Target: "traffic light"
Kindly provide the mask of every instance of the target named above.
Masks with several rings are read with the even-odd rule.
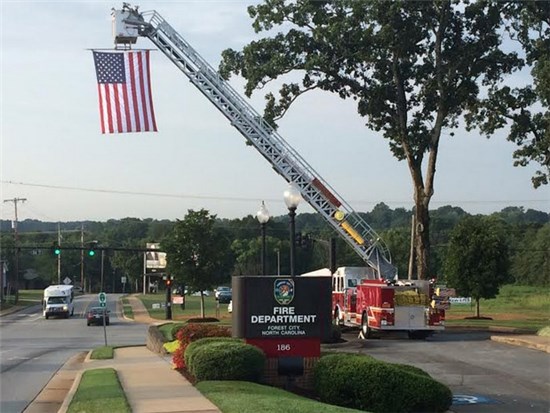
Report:
[[[61,253],[61,248],[57,242],[54,242],[52,247],[52,251],[54,255],[59,256]]]
[[[88,252],[88,256],[93,257],[95,256],[95,253],[96,243],[90,243],[89,245]]]

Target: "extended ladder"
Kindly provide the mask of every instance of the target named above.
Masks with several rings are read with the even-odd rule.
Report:
[[[124,25],[124,29],[119,36],[115,32],[115,43],[127,44],[136,42],[133,34],[149,38],[190,80],[223,114],[248,142],[256,148],[260,153],[287,182],[295,184],[299,189],[303,198],[326,220],[366,263],[377,271],[380,278],[396,279],[396,267],[392,264],[389,251],[378,235],[314,170],[230,85],[179,34],[155,11],[139,12],[134,8],[125,5],[122,10],[115,10],[113,14],[115,23]]]

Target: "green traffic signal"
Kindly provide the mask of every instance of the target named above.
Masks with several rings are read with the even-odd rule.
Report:
[[[90,257],[94,257],[96,253],[95,250],[95,249],[97,245],[97,241],[92,241],[94,242],[90,242],[88,248],[88,256]]]
[[[57,241],[52,243],[51,251],[52,251],[54,255],[59,256],[61,252],[61,248]]]

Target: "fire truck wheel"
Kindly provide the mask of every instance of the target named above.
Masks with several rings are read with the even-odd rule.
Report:
[[[362,334],[365,340],[366,339],[371,338],[371,329],[368,325],[368,318],[366,312],[364,312],[362,316],[361,327]]]
[[[339,315],[339,309],[337,308],[335,308],[333,315],[333,325],[338,326],[340,324]]]

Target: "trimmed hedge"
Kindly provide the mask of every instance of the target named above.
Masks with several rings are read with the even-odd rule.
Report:
[[[198,381],[211,380],[234,380],[241,381],[260,382],[263,374],[265,362],[265,354],[257,347],[240,342],[220,341],[213,341],[200,345],[192,352],[192,356],[189,360],[188,370]]]
[[[201,324],[191,323],[183,326],[178,329],[175,336],[178,341],[179,345],[177,349],[173,354],[172,360],[176,369],[181,369],[186,367],[184,358],[185,348],[192,342],[207,337],[230,337],[231,333],[228,327],[209,324]]]
[[[386,363],[365,355],[345,354],[331,354],[321,358],[314,369],[314,383],[315,389],[322,402],[345,407],[369,411],[374,413],[383,412],[444,412],[452,405],[452,393],[449,388],[433,379],[425,372],[412,366]]]
[[[235,342],[242,343],[243,341],[242,339],[229,337],[206,337],[208,338],[203,338],[196,341],[191,342],[186,348],[184,353],[184,357],[185,365],[189,367],[192,363],[192,360],[197,349],[206,344],[214,342],[227,342],[231,343]]]

